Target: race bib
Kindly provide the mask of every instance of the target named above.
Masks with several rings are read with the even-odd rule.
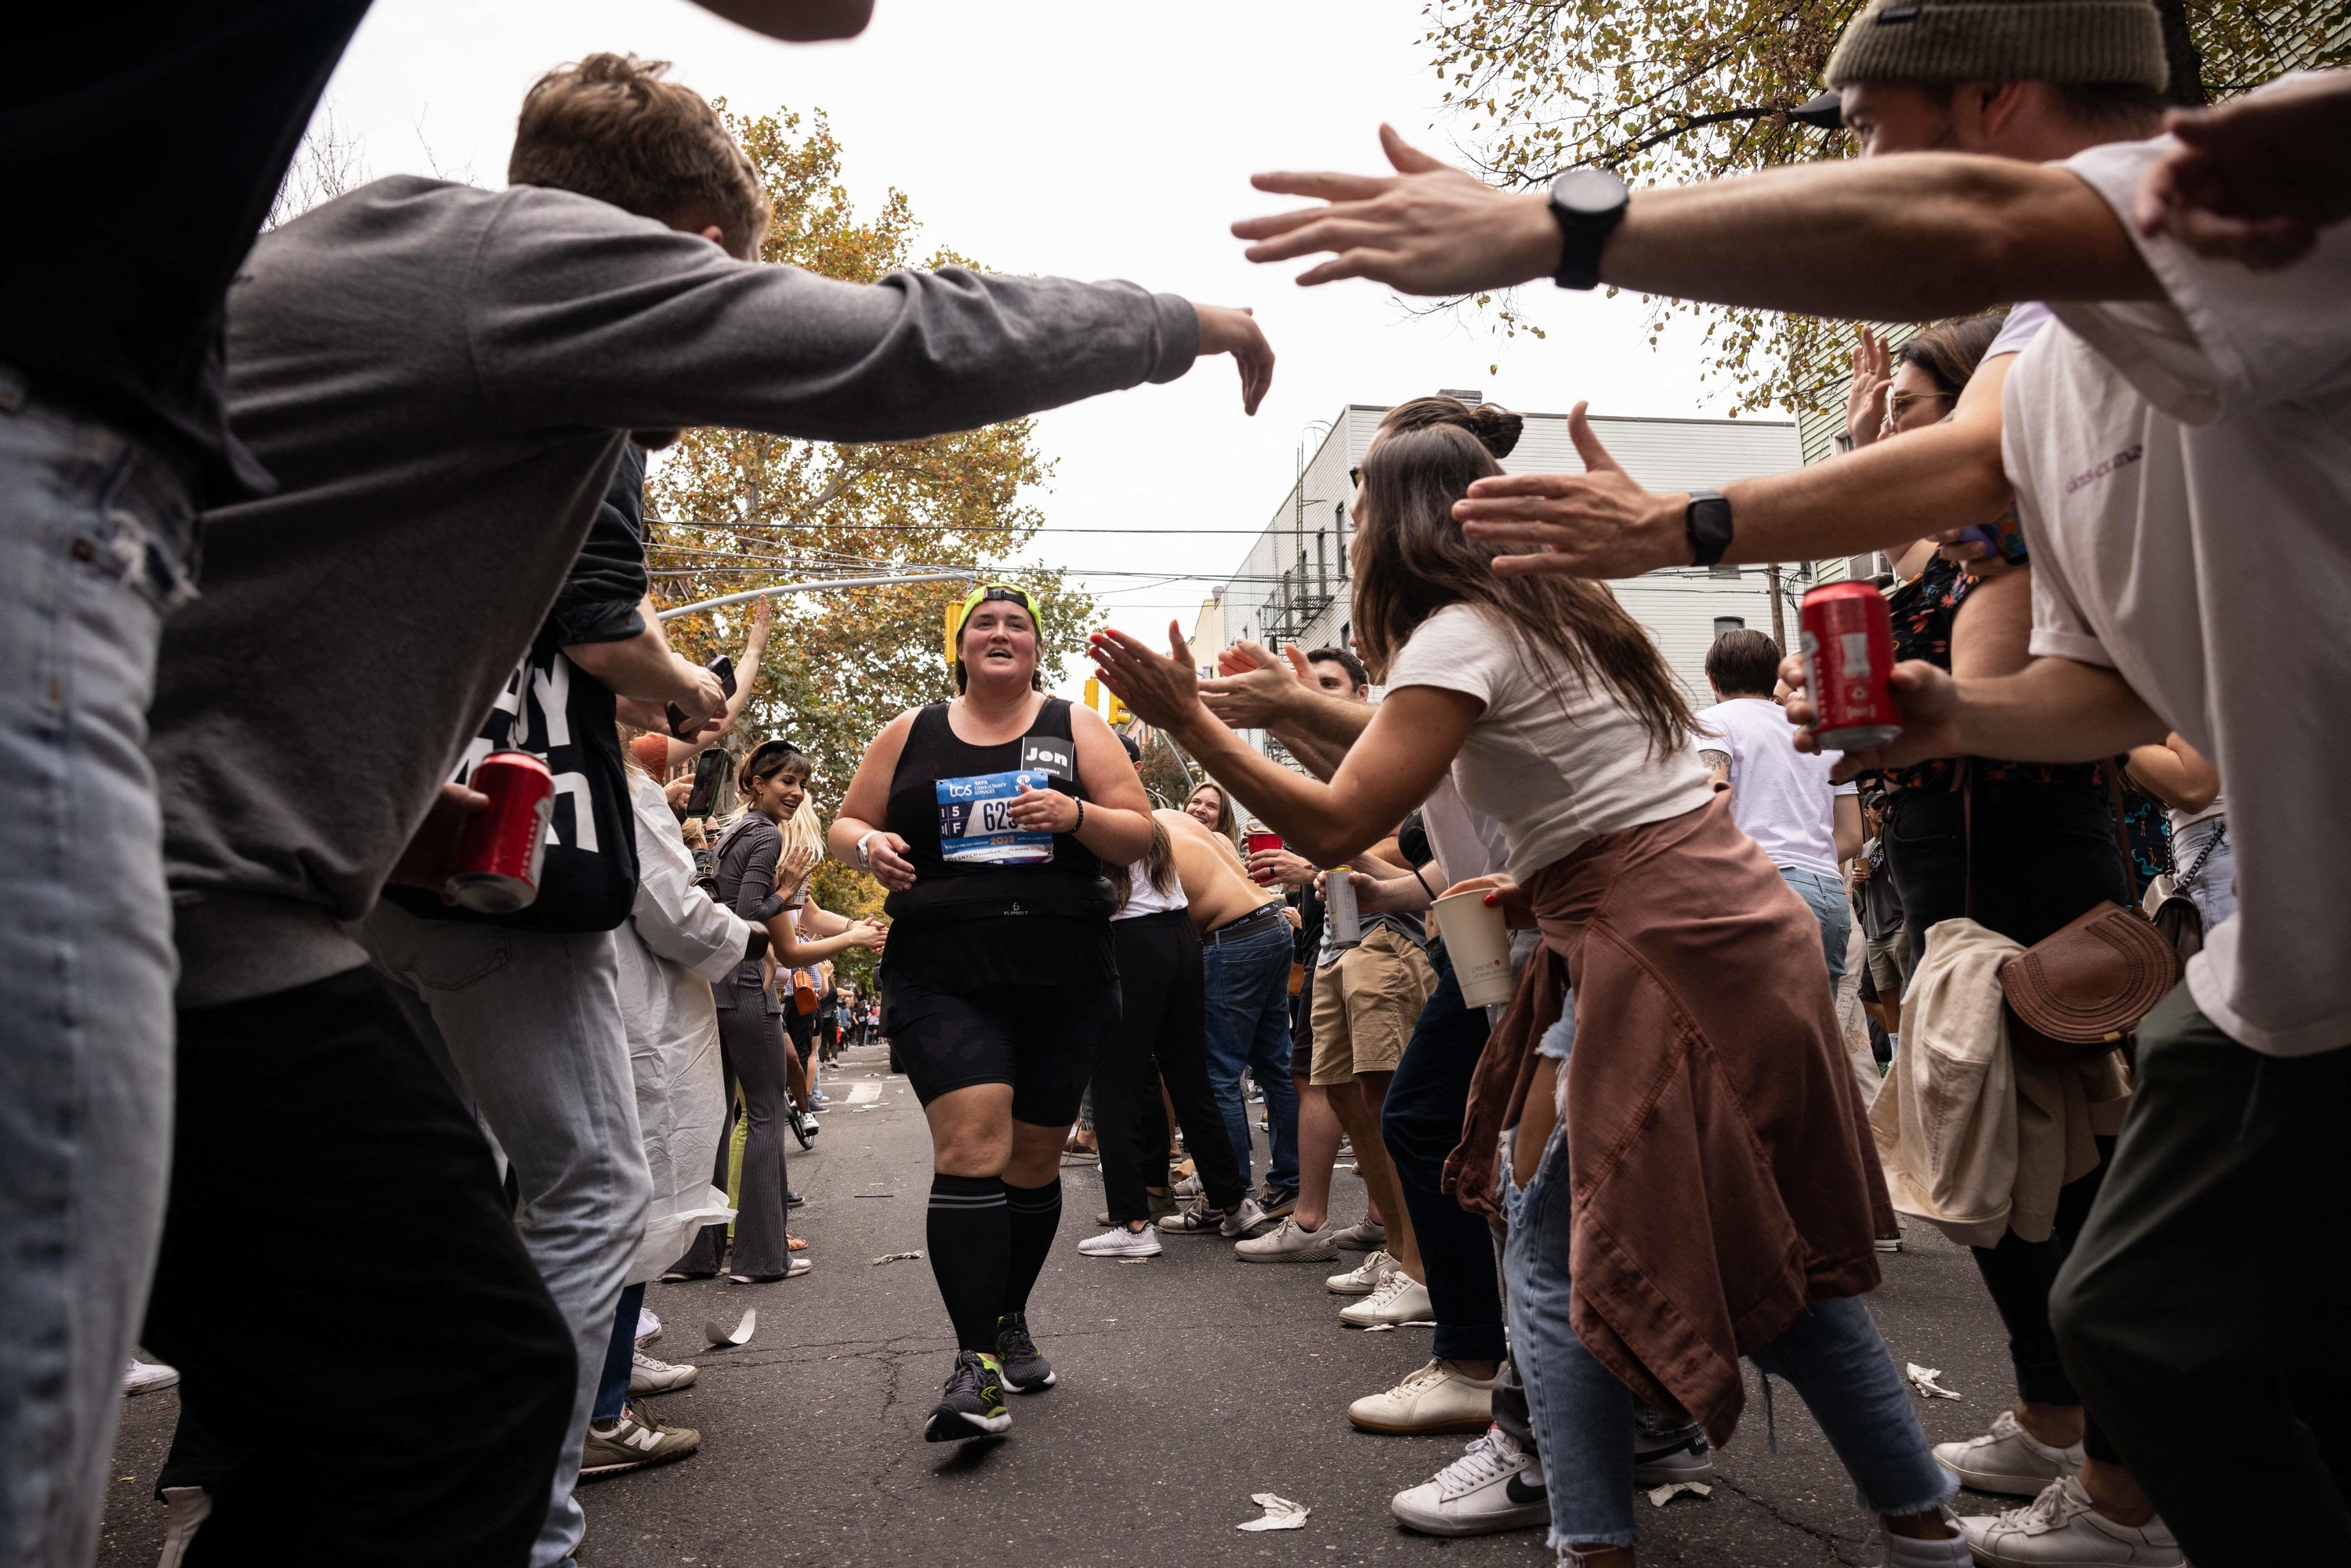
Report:
[[[1025,770],[938,779],[935,785],[942,856],[946,862],[998,864],[1048,863],[1053,860],[1052,834],[1049,831],[1019,830],[1008,818],[1008,810],[1024,784],[1034,789],[1051,789],[1054,779],[1043,770]]]

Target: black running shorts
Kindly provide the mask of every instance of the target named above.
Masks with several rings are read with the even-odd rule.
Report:
[[[980,1083],[1006,1083],[1013,1088],[1012,1119],[1040,1126],[1065,1127],[1074,1123],[1098,1053],[1120,1026],[1120,994],[1116,983],[1073,986],[998,985],[956,993],[935,992],[902,977],[884,975],[883,989],[883,1030],[891,1040],[893,1065],[903,1069],[925,1106],[941,1095]]]

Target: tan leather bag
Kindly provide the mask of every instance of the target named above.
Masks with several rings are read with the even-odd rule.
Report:
[[[2177,983],[2180,967],[2174,948],[2147,918],[2109,900],[2000,966],[1999,978],[2010,1012],[2010,1037],[2012,1047],[2036,1059],[2056,1062],[2082,1060],[2122,1046],[2138,1023]]]
[[[2009,1038],[2013,1049],[2045,1062],[2067,1064],[2121,1048],[2129,1057],[2133,1030],[2179,978],[2181,962],[2172,946],[2145,915],[2107,900],[2002,964],[1998,972],[2006,1006]],[[1971,767],[1963,758],[1961,771],[1967,911],[1973,914]],[[2118,781],[2110,777],[2117,845],[2126,869],[2130,854]]]

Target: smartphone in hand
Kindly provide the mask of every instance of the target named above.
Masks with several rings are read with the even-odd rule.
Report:
[[[730,698],[736,694],[737,686],[731,656],[722,654],[712,660],[705,666],[718,677],[724,695]],[[688,738],[699,727],[698,722],[690,719],[678,706],[673,703],[666,706],[666,713],[672,736],[678,738]]]
[[[727,771],[730,755],[722,747],[710,747],[700,753],[696,759],[692,787],[686,803],[685,815],[690,818],[708,819],[716,809],[719,789]]]

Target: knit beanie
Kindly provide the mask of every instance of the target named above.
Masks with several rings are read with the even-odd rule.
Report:
[[[2169,75],[2159,18],[2152,0],[1872,0],[1846,27],[1824,70],[1825,84],[1834,89],[1856,83],[1951,83],[1964,81],[2047,81],[2064,85],[2129,84],[2162,91]]]

